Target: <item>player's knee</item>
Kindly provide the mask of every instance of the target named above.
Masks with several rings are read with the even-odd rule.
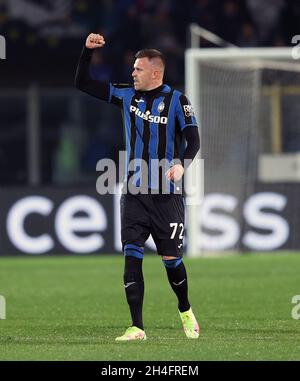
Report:
[[[177,258],[173,259],[167,259],[169,260],[164,259],[162,260],[163,262],[165,267],[168,268],[175,268],[179,266],[182,262],[182,258]]]
[[[139,259],[143,259],[144,253],[144,248],[135,244],[125,244],[124,247],[124,253],[125,257],[134,257]]]

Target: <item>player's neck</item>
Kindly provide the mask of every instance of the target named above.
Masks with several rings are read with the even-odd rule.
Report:
[[[141,92],[146,94],[149,95],[159,92],[163,87],[164,85],[161,83],[160,85],[146,89],[141,91]]]
[[[150,91],[155,90],[163,86],[163,83],[161,82],[157,83],[156,83],[151,86],[150,86],[146,89],[142,90],[145,92],[146,92]]]

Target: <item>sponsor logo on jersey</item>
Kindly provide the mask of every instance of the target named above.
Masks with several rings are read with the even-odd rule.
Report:
[[[185,114],[186,117],[190,117],[194,116],[194,111],[192,106],[190,105],[184,105],[183,107]]]
[[[151,123],[156,123],[167,124],[168,120],[168,118],[167,117],[163,117],[151,115],[151,112],[149,111],[143,112],[141,111],[136,107],[132,105],[130,107],[130,112],[134,112],[136,115],[145,120],[150,122]]]

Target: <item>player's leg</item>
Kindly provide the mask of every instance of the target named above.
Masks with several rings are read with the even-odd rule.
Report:
[[[121,235],[125,260],[124,273],[124,287],[127,301],[129,306],[132,322],[132,326],[128,328],[122,336],[116,338],[117,341],[142,340],[146,340],[146,335],[144,331],[142,312],[143,307],[144,289],[144,284],[142,266],[144,251],[144,243],[149,235],[147,215],[137,196],[129,195],[122,195],[121,200]]]
[[[188,298],[188,286],[187,275],[185,266],[181,257],[161,256],[166,270],[169,283],[172,289],[176,295],[178,300],[178,308],[180,312],[184,312],[190,309],[190,304]]]
[[[142,269],[143,253],[143,248],[137,246],[132,244],[126,244],[124,251],[125,256],[124,277],[124,286],[127,300],[130,310],[132,321],[132,325],[144,330],[142,312],[144,293],[144,282]]]
[[[122,336],[116,338],[116,341],[146,340],[146,335],[144,330],[142,314],[144,291],[144,283],[142,269],[143,256],[141,247],[131,244],[126,244],[124,250],[125,257],[124,280],[124,285],[126,296],[130,311],[132,321],[132,325],[128,328]]]
[[[179,314],[183,327],[184,332],[188,338],[198,338],[200,329],[197,321],[190,305],[188,298],[188,278],[185,266],[181,258],[168,256],[163,256],[162,258],[165,266],[168,278],[170,284],[172,289],[176,295],[178,300],[178,306]]]
[[[154,205],[152,222],[154,231],[153,232],[154,238],[157,248],[158,254],[162,256],[163,262],[165,266],[169,282],[178,299],[178,307],[180,312],[186,311],[191,307],[188,298],[188,286],[186,269],[182,260],[183,250],[184,226],[184,203],[181,195],[169,194],[167,195],[157,195],[156,197],[152,197]]]
[[[199,335],[199,326],[193,313],[188,298],[188,278],[185,266],[182,259],[183,251],[184,225],[184,202],[182,196],[171,194],[169,195],[161,195],[152,199],[155,205],[154,212],[151,216],[154,229],[153,233],[153,237],[157,246],[158,254],[162,256],[163,262],[165,266],[169,282],[171,287],[178,299],[178,307],[185,334],[189,338],[197,338]]]

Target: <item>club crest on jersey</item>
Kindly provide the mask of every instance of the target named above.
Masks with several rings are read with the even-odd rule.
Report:
[[[164,110],[165,106],[164,102],[161,102],[158,106],[158,112],[160,113]]]
[[[190,117],[194,116],[194,111],[192,106],[190,105],[184,105],[183,107],[185,114],[186,117]]]
[[[145,113],[140,110],[135,106],[131,105],[130,108],[130,112],[134,112],[136,116],[140,117],[141,118],[144,120],[148,121],[151,123],[156,123],[167,124],[169,118],[165,117],[151,115],[151,113],[150,111],[146,111]]]

